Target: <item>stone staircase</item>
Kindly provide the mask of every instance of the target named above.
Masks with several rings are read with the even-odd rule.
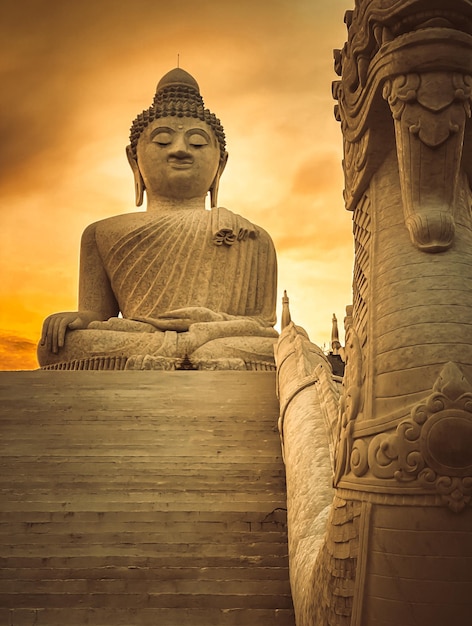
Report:
[[[0,539],[1,545],[0,626],[294,626],[294,620],[288,578],[284,474],[277,430],[278,405],[275,396],[274,372],[57,372],[33,371],[0,373],[2,438]]]

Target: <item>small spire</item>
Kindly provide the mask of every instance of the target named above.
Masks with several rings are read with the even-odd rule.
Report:
[[[180,55],[181,54],[177,53],[177,68],[180,68]]]
[[[282,300],[282,311],[281,328],[282,330],[290,324],[291,320],[291,318],[289,306],[289,299],[287,295],[287,291],[285,290],[284,289],[284,294]]]
[[[341,344],[339,340],[339,335],[337,319],[335,314],[333,313],[332,323],[331,342],[331,350],[333,355],[338,355],[341,347]]]

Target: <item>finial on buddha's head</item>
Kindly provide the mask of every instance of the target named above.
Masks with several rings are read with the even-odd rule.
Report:
[[[136,157],[136,146],[141,133],[150,123],[156,119],[169,116],[186,117],[192,117],[206,122],[212,129],[218,141],[221,161],[226,160],[226,145],[224,131],[219,119],[204,106],[197,81],[187,72],[181,68],[177,67],[165,74],[159,81],[151,107],[139,114],[133,122],[130,132],[130,146],[132,154]]]
[[[171,70],[162,77],[157,85],[156,94],[168,87],[177,88],[189,88],[195,90],[200,95],[199,85],[195,79],[187,72],[181,68],[178,67]]]

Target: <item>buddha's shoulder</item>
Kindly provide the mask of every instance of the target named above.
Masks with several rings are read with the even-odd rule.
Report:
[[[84,231],[84,237],[88,234],[93,234],[96,236],[101,236],[113,233],[121,232],[129,230],[130,231],[143,225],[150,223],[154,218],[145,212],[135,212],[133,213],[127,213],[105,218],[90,224]]]
[[[220,207],[217,208],[219,220],[225,225],[227,223],[232,225],[233,230],[238,230],[242,229],[254,232],[255,236],[264,240],[272,241],[268,232],[263,228],[249,219],[225,207]]]

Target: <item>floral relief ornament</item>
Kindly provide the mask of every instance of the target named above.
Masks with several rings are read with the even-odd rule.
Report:
[[[461,512],[472,500],[472,388],[457,365],[450,362],[445,365],[433,387],[432,394],[422,402],[414,406],[409,417],[399,424],[395,433],[390,435],[378,434],[369,445],[369,465],[374,475],[379,478],[393,478],[402,483],[416,481],[423,487],[434,490],[441,496],[445,504],[454,512]]]

